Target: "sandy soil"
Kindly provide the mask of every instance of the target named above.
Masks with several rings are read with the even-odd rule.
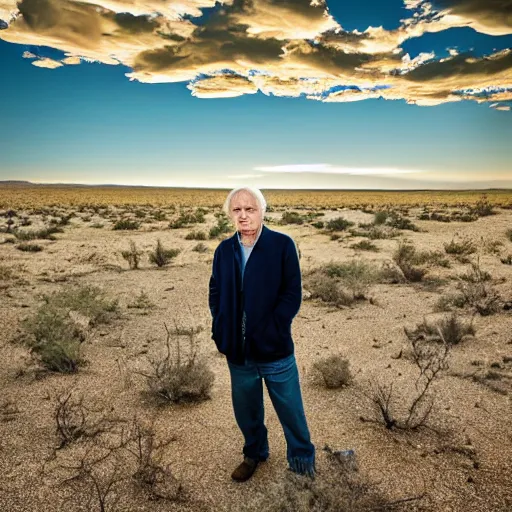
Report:
[[[231,471],[241,460],[242,439],[232,414],[228,369],[209,337],[207,290],[212,256],[218,240],[207,240],[208,252],[200,254],[191,250],[197,242],[184,239],[191,229],[168,230],[166,221],[144,224],[139,231],[112,231],[110,222],[95,215],[86,222],[80,212],[54,241],[37,241],[45,249],[38,253],[24,253],[8,242],[0,245],[0,265],[13,271],[14,276],[2,280],[0,323],[0,510],[9,512],[45,510],[87,510],[87,500],[81,495],[69,502],[69,488],[58,484],[73,473],[61,467],[77,461],[86,441],[55,451],[58,441],[54,420],[56,398],[70,388],[94,409],[102,409],[129,422],[135,415],[146,420],[153,419],[158,439],[171,441],[162,458],[182,485],[188,498],[180,503],[147,499],[128,479],[115,486],[116,503],[106,510],[141,511],[180,510],[236,510],[286,475],[286,448],[282,431],[270,403],[266,400],[271,456],[249,483],[238,485],[229,480]],[[512,312],[501,309],[495,316],[474,316],[476,336],[451,349],[450,367],[435,386],[436,404],[428,423],[432,428],[415,431],[391,431],[378,424],[359,419],[372,417],[371,401],[365,396],[371,380],[394,385],[400,407],[414,396],[417,369],[407,357],[396,358],[409,349],[404,327],[413,328],[425,318],[438,318],[433,307],[441,294],[456,288],[455,277],[470,267],[451,258],[451,268],[430,268],[428,278],[444,279],[430,284],[379,284],[371,287],[371,299],[346,308],[334,308],[315,301],[305,300],[293,326],[307,418],[318,453],[319,478],[325,466],[325,444],[337,449],[355,448],[361,474],[391,500],[424,495],[422,499],[401,509],[443,511],[503,511],[512,509]],[[378,263],[390,261],[399,239],[410,239],[419,250],[443,250],[443,244],[457,237],[470,237],[478,244],[480,263],[490,274],[504,301],[512,301],[512,267],[501,263],[499,258],[512,253],[512,244],[504,235],[512,226],[512,210],[499,210],[499,214],[470,223],[415,221],[422,232],[401,231],[395,240],[375,240],[380,252],[356,251],[349,246],[362,239],[344,236],[335,241],[311,226],[268,226],[290,234],[300,247],[304,272],[326,262],[360,258]],[[22,319],[34,313],[43,296],[74,283],[97,285],[119,301],[121,315],[109,324],[88,328],[82,351],[87,364],[75,375],[40,374],[25,347],[16,342]],[[135,372],[147,368],[147,357],[161,352],[165,338],[164,324],[206,328],[198,337],[200,353],[207,358],[216,377],[210,400],[198,404],[157,406],[145,395],[145,378]],[[338,352],[349,358],[354,384],[338,390],[328,390],[313,384],[311,368],[315,360]],[[144,252],[153,248],[159,237],[165,246],[180,248],[181,252],[169,266],[159,270],[143,258],[140,270],[130,270],[120,253],[133,240]],[[355,222],[371,222],[373,215],[349,210],[326,212],[325,220],[341,215]],[[156,307],[144,311],[127,307],[143,289]],[[469,377],[476,372],[484,373],[492,367],[500,375],[491,381],[476,382]],[[493,239],[503,243],[496,254],[487,251]],[[95,221],[105,224],[103,230],[91,227]],[[215,223],[212,213],[207,215],[208,227]],[[100,510],[94,501],[90,510]],[[279,219],[279,211],[269,215]]]

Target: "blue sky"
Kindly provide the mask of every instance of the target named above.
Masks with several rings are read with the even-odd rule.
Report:
[[[181,0],[179,13],[169,1],[165,13],[157,0],[133,0],[129,5],[121,0],[88,0],[80,5],[71,0],[22,0],[18,11],[15,0],[0,0],[0,50],[2,114],[0,180],[22,179],[36,182],[107,183],[138,185],[228,187],[249,184],[264,188],[447,188],[512,186],[512,111],[512,28],[507,13],[508,1],[448,0],[331,1],[289,0],[235,0],[224,5],[213,0]]]

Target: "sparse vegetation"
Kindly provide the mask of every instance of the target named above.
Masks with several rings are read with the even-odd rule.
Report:
[[[316,383],[324,386],[329,389],[339,388],[350,384],[352,378],[349,367],[349,361],[340,354],[336,354],[320,359],[314,362],[313,367],[313,378]]]
[[[17,249],[24,252],[40,252],[44,249],[41,245],[28,243],[21,243],[16,246]]]
[[[393,255],[393,260],[402,272],[405,279],[412,282],[418,282],[422,280],[427,272],[424,268],[420,268],[416,266],[417,262],[417,255],[415,247],[411,243],[405,242],[399,242],[399,244]]]
[[[469,239],[464,239],[457,242],[454,238],[451,242],[444,244],[445,253],[455,255],[461,255],[466,256],[474,253],[477,251],[477,247],[473,241]]]
[[[181,329],[176,327],[172,332],[165,326],[167,334],[165,345],[165,353],[162,357],[149,360],[150,368],[148,372],[138,372],[147,379],[148,388],[151,395],[166,402],[200,402],[209,398],[214,379],[214,375],[205,359],[199,357],[197,350],[196,336],[203,329],[199,328]],[[188,338],[188,350],[185,355],[180,340],[181,336]]]
[[[121,219],[115,222],[112,229],[115,230],[137,230],[141,227],[139,222],[128,219],[124,218],[126,219]]]
[[[203,253],[208,252],[208,248],[207,245],[201,242],[197,244],[192,248],[192,251],[200,253]]]
[[[168,249],[164,248],[162,244],[160,239],[157,240],[157,245],[153,252],[150,252],[149,257],[150,262],[160,267],[166,266],[174,258],[180,253],[180,249]]]
[[[217,224],[210,229],[209,234],[209,238],[212,239],[231,231],[229,220],[223,213],[217,215]]]
[[[349,221],[342,217],[338,217],[328,221],[325,226],[326,231],[344,231],[353,226],[355,226],[353,222]]]
[[[283,212],[282,217],[279,223],[283,225],[288,224],[296,224],[301,225],[305,222],[304,221],[303,217],[297,212],[293,211],[285,211],[287,212]]]
[[[442,332],[440,336],[441,342],[431,343],[421,337],[409,337],[411,344],[411,358],[419,371],[419,375],[414,385],[416,392],[411,401],[404,407],[403,400],[396,395],[393,384],[372,383],[370,391],[365,392],[365,396],[370,400],[373,416],[369,418],[361,416],[360,420],[379,423],[385,426],[387,430],[398,429],[415,430],[426,426],[434,405],[434,396],[431,391],[434,384],[448,368],[448,360],[450,352],[450,345],[443,339]]]
[[[122,251],[121,254],[122,256],[129,264],[130,269],[134,270],[139,268],[140,258],[143,253],[137,247],[133,239],[130,243],[130,249],[126,251]]]
[[[377,252],[379,251],[379,247],[368,240],[363,240],[355,244],[351,245],[351,248],[358,250]]]
[[[354,260],[344,263],[330,263],[312,271],[305,276],[305,286],[311,295],[311,298],[318,298],[327,303],[337,306],[348,306],[359,300],[365,300],[370,286],[379,281],[379,271],[371,264],[361,260]]]
[[[32,240],[41,239],[55,240],[55,233],[61,233],[64,231],[59,227],[54,226],[38,230],[26,231],[18,230],[12,231],[18,240],[24,241],[28,241]]]
[[[155,305],[150,299],[147,293],[143,290],[136,296],[133,302],[129,303],[127,307],[129,308],[145,310],[151,309],[155,307]]]
[[[465,322],[455,313],[432,322],[425,320],[413,330],[404,329],[407,336],[411,341],[444,342],[450,345],[456,345],[460,343],[468,337],[472,337],[475,333],[475,329],[472,322]]]
[[[207,235],[205,232],[201,231],[192,231],[186,235],[185,238],[187,240],[195,240],[202,241],[207,240]]]

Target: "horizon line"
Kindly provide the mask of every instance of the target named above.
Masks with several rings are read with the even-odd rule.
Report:
[[[103,187],[108,188],[151,188],[156,189],[219,190],[231,190],[239,187],[228,187],[192,186],[150,185],[135,185],[108,183],[88,184],[84,183],[64,182],[33,182],[25,180],[0,180],[0,186],[12,185],[17,186],[45,186],[84,187],[99,188]],[[401,189],[391,188],[308,188],[310,187],[301,188],[275,187],[277,188],[257,187],[261,190],[278,191],[324,191],[329,192],[336,191],[359,192],[429,192],[433,191],[437,192],[486,191],[512,191],[512,179],[510,187],[492,187],[476,188],[472,187],[466,188],[405,188]],[[478,182],[469,182],[474,185]]]

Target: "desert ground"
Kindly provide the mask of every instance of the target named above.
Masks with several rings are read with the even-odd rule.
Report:
[[[248,483],[235,484],[229,474],[241,460],[242,438],[232,413],[228,367],[211,339],[208,288],[213,253],[222,238],[234,233],[220,213],[225,191],[177,194],[173,203],[161,197],[152,201],[150,190],[139,202],[117,190],[95,199],[95,192],[76,190],[52,197],[31,189],[6,188],[1,191],[0,242],[0,511],[12,512],[77,510],[136,511],[338,510],[509,511],[512,506],[512,193],[434,194],[359,195],[344,204],[342,194],[270,196],[265,225],[292,236],[298,246],[303,276],[303,305],[292,326],[307,418],[317,453],[317,478],[313,481],[287,472],[285,437],[267,395],[265,404],[271,454]],[[173,369],[194,372],[202,390],[164,397],[158,377]],[[329,453],[355,449],[357,469]],[[44,351],[59,342],[73,364],[62,366],[60,353]],[[164,254],[161,267],[150,257],[160,240]]]

